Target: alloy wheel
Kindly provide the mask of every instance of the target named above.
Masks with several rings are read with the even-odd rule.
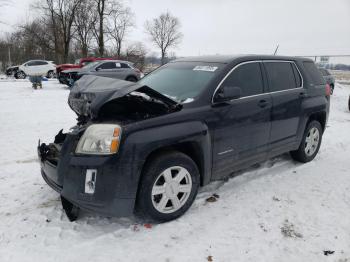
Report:
[[[305,154],[308,156],[312,156],[315,152],[317,149],[320,139],[320,135],[319,130],[315,127],[314,127],[310,129],[305,139]]]
[[[152,203],[154,207],[158,212],[163,213],[173,213],[175,212],[185,205],[186,202],[190,195],[192,188],[192,181],[191,176],[187,169],[183,167],[178,166],[174,166],[164,170],[157,178],[152,188]]]

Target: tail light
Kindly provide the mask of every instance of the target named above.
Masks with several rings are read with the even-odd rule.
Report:
[[[326,84],[325,92],[327,97],[329,97],[331,94],[331,88],[329,84]]]

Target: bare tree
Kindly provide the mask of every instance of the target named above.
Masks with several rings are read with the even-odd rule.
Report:
[[[43,4],[40,6],[47,18],[49,19],[52,26],[52,33],[54,36],[55,45],[55,49],[56,53],[59,53],[59,45],[62,45],[63,49],[62,56],[59,60],[63,60],[63,62],[67,62],[70,48],[70,44],[74,33],[73,30],[73,24],[77,10],[83,0],[43,0]]]
[[[93,36],[93,32],[95,25],[97,21],[97,16],[95,12],[91,12],[91,10],[94,10],[94,2],[90,0],[84,0],[81,4],[77,10],[74,20],[75,37],[78,43],[77,43],[80,49],[82,57],[87,57],[89,50],[91,47],[91,43]]]
[[[178,18],[173,16],[168,12],[162,14],[157,18],[155,18],[151,21],[147,21],[145,25],[146,32],[150,35],[151,39],[161,50],[161,61],[163,65],[165,62],[165,58],[167,54],[167,50],[172,47],[176,47],[180,42],[183,36],[183,34],[179,31],[180,27],[180,22]]]
[[[125,55],[125,59],[134,63],[135,63],[135,66],[141,70],[143,70],[145,65],[145,59],[147,52],[147,51],[145,47],[142,42],[135,42],[133,43],[128,45],[126,49]]]
[[[124,7],[121,3],[117,3],[111,13],[111,15],[109,18],[109,22],[107,28],[108,33],[111,38],[115,41],[117,53],[117,56],[120,57],[121,53],[122,44],[129,29],[134,26],[134,15],[128,7]]]
[[[105,52],[105,42],[106,24],[105,26],[106,21],[106,17],[109,17],[113,11],[113,10],[117,8],[118,4],[118,0],[94,0],[96,6],[95,6],[97,14],[98,21],[97,25],[94,29],[94,33],[98,46],[98,51],[100,56],[103,56]]]

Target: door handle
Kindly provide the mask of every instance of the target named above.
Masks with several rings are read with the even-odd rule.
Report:
[[[262,108],[266,107],[268,105],[268,101],[264,100],[260,100],[258,103],[258,105]]]

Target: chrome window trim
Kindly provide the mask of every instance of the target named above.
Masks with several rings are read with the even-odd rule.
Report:
[[[242,62],[233,67],[225,76],[220,82],[214,91],[211,101],[213,105],[217,103],[213,101],[216,93],[223,83],[232,72],[240,66],[245,64],[254,63],[274,62],[282,62],[293,63],[295,66],[298,72],[301,79],[301,86],[299,87],[277,91],[270,92],[266,92],[259,94],[249,96],[241,97],[237,99],[233,99],[228,101],[229,102],[233,101],[238,100],[264,95],[278,93],[295,90],[303,89],[304,87],[304,81],[301,73],[298,67],[294,61],[286,60],[250,60],[252,61],[248,61]]]

